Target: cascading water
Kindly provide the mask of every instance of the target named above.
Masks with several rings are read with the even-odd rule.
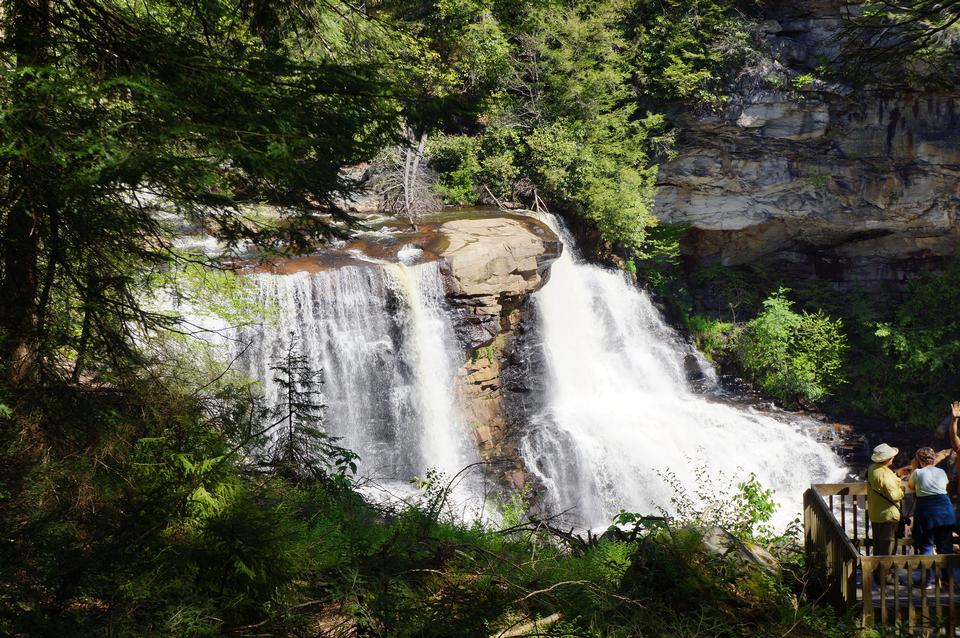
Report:
[[[369,263],[344,266],[315,273],[300,272],[288,275],[253,275],[259,303],[277,316],[259,325],[241,328],[235,341],[246,349],[239,358],[240,368],[251,377],[261,381],[268,404],[277,404],[281,392],[270,364],[286,355],[291,346],[310,361],[314,369],[323,369],[322,397],[326,406],[326,429],[342,445],[360,455],[360,474],[395,494],[405,494],[409,479],[435,467],[451,476],[477,458],[456,405],[452,384],[460,355],[445,306],[437,262],[416,265]]]
[[[840,461],[828,448],[802,432],[801,425],[787,423],[744,406],[735,406],[694,393],[687,382],[682,341],[663,321],[646,293],[634,287],[618,273],[581,262],[574,254],[572,240],[549,219],[564,241],[564,254],[552,267],[550,283],[534,295],[547,377],[543,411],[536,415],[520,445],[525,464],[546,486],[546,508],[553,512],[569,512],[568,519],[586,527],[606,525],[621,508],[646,514],[669,508],[674,491],[665,479],[670,472],[691,496],[702,479],[716,480],[722,475],[733,481],[753,471],[761,483],[773,489],[781,507],[774,521],[782,526],[800,512],[799,496],[809,483],[840,479],[845,474]]]

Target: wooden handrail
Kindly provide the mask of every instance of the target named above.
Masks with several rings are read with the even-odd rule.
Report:
[[[820,568],[823,584],[829,597],[838,608],[846,609],[857,603],[856,569],[859,563],[859,553],[850,541],[821,495],[813,487],[804,494],[804,505],[805,549],[810,562]]]
[[[853,496],[866,495],[868,491],[868,487],[866,483],[837,483],[833,484],[814,484],[810,486],[821,496],[842,495],[849,495]]]
[[[812,489],[812,494],[815,506],[823,517],[834,535],[841,541],[848,555],[852,557],[857,556],[859,553],[850,541],[845,531],[840,525],[836,519],[820,493],[816,489]]]

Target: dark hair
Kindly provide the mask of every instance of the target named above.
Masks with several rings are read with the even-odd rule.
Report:
[[[936,452],[930,447],[923,447],[916,451],[916,458],[922,466],[933,464],[936,459]]]

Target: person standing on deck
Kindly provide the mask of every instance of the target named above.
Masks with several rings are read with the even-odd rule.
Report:
[[[916,470],[909,476],[908,487],[915,492],[917,498],[914,513],[913,535],[917,553],[924,555],[932,555],[935,547],[938,554],[948,554],[953,552],[952,534],[956,522],[954,509],[947,494],[948,479],[946,473],[935,465],[946,455],[936,453],[931,447],[923,447],[917,451],[915,461]],[[931,572],[928,582],[933,580]]]
[[[874,448],[867,474],[868,491],[867,498],[868,513],[870,518],[873,537],[873,555],[895,555],[897,542],[896,535],[901,514],[900,506],[904,496],[904,490],[900,479],[890,467],[899,450],[883,443]]]

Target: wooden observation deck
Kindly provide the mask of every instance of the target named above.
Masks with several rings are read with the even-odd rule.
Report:
[[[896,555],[874,556],[866,504],[867,483],[845,483],[841,484],[814,484],[804,493],[804,538],[806,555],[812,571],[824,589],[826,598],[840,611],[858,610],[865,628],[876,627],[898,628],[909,635],[940,636],[960,636],[958,609],[960,605],[960,554],[922,556],[913,554],[912,539],[900,539]],[[912,495],[908,495],[904,510],[912,511]],[[933,586],[924,587],[932,569]],[[887,579],[891,569],[895,577]]]

